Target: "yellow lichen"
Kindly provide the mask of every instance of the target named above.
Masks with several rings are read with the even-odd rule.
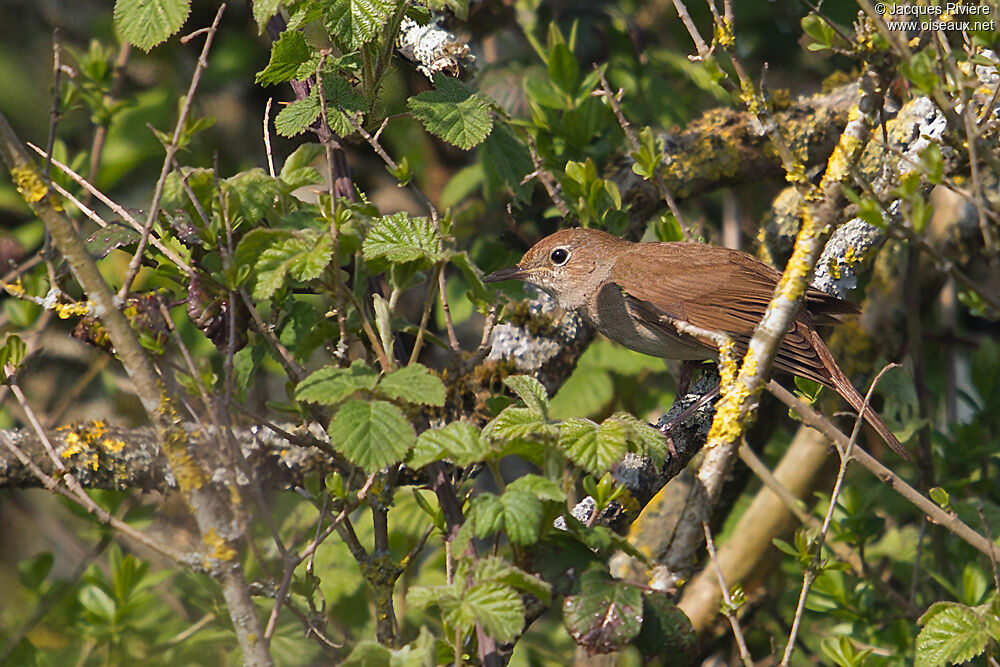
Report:
[[[79,302],[67,304],[61,304],[57,303],[52,307],[60,319],[67,319],[71,317],[89,315],[93,310],[93,303],[89,300],[85,302]]]
[[[84,451],[83,442],[76,432],[69,432],[65,439],[66,446],[61,455],[63,458],[68,459]]]
[[[31,204],[35,203],[43,199],[48,193],[48,187],[41,175],[34,167],[16,167],[10,170],[16,187],[18,191],[27,203]]]
[[[214,528],[210,528],[204,535],[203,540],[204,544],[208,547],[208,551],[204,556],[203,562],[207,570],[210,569],[218,562],[230,562],[236,559],[237,553],[233,548]]]
[[[119,439],[113,439],[109,438],[102,441],[101,444],[108,450],[115,453],[120,452],[125,446],[125,442]]]

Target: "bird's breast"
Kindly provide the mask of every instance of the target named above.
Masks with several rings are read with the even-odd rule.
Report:
[[[607,337],[631,349],[647,355],[669,359],[686,360],[713,358],[713,351],[695,342],[689,337],[674,330],[668,326],[650,326],[634,317],[627,307],[620,288],[613,283],[608,282],[591,297],[579,310],[584,319]]]

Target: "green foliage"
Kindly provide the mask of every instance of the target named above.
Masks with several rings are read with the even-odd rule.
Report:
[[[172,321],[169,337],[140,332],[186,411],[208,426],[263,416],[309,450],[280,451],[282,474],[315,463],[291,492],[265,486],[242,499],[247,473],[226,447],[210,448],[212,470],[233,470],[236,483],[219,501],[232,502],[237,558],[264,620],[277,608],[269,649],[278,664],[432,665],[475,662],[481,635],[516,645],[514,662],[562,665],[574,639],[588,651],[620,651],[669,664],[694,664],[702,658],[691,623],[666,595],[649,591],[640,578],[612,578],[607,561],[617,552],[648,568],[647,552],[601,523],[599,512],[613,502],[630,520],[643,499],[628,493],[618,464],[630,453],[663,465],[669,445],[648,423],[664,413],[676,387],[663,363],[599,338],[554,397],[535,376],[513,375],[507,362],[482,362],[479,325],[498,299],[482,275],[515,259],[502,232],[525,244],[562,226],[585,225],[622,232],[646,214],[646,239],[684,241],[677,219],[625,191],[628,172],[647,180],[700,178],[675,157],[687,122],[709,105],[731,104],[723,30],[713,36],[714,57],[691,60],[686,30],[640,2],[580,8],[522,3],[468,26],[466,0],[435,0],[423,6],[380,0],[255,0],[251,16],[259,33],[279,10],[289,26],[272,45],[246,38],[250,15],[227,10],[180,138],[150,235],[170,252],[147,246],[132,292],[161,302]],[[776,540],[782,570],[769,575],[766,598],[752,597],[751,582],[733,582],[733,610],[740,606],[754,659],[765,659],[787,634],[804,570],[817,576],[804,610],[800,660],[844,665],[948,664],[997,656],[998,601],[989,564],[852,466],[817,561],[817,532],[800,528],[788,541]],[[219,585],[211,575],[149,563],[112,545],[78,581],[65,581],[65,554],[41,552],[6,568],[12,594],[0,614],[6,640],[39,608],[54,605],[12,652],[10,664],[236,664],[242,659]],[[44,34],[43,58],[17,38],[0,55],[5,111],[33,95],[30,115],[13,122],[44,138],[49,117],[58,117],[52,153],[118,201],[147,207],[180,108],[199,40],[132,57],[121,74],[107,18],[62,38],[64,67],[55,114],[46,114],[50,34]],[[970,326],[969,383],[959,378],[949,404],[938,389],[953,370],[930,342],[921,368],[925,402],[909,374],[894,370],[880,381],[881,414],[899,436],[930,444],[927,461],[895,468],[907,480],[926,474],[931,499],[975,528],[1000,533],[996,443],[1000,440],[1000,347]],[[894,96],[925,94],[968,102],[981,146],[977,168],[988,172],[992,122],[978,102],[974,68],[996,69],[988,30],[953,44],[960,67],[946,67],[937,44],[922,43],[898,65],[883,36],[848,41],[855,11],[829,3],[818,12],[751,2],[739,4],[739,55],[752,73],[765,61],[795,94],[845,62],[876,67]],[[908,240],[936,241],[930,185],[942,184],[979,199],[978,184],[955,176],[969,138],[960,133],[931,141],[891,186]],[[25,253],[7,261],[32,298],[86,299],[58,253],[44,253],[44,230],[7,183],[0,185],[0,205]],[[188,0],[117,0],[113,23],[122,39],[146,51],[175,35],[189,18]],[[112,288],[118,289],[140,235],[110,215],[101,228],[63,201]],[[434,26],[443,10],[456,37],[434,61],[415,66],[398,52],[402,23]],[[150,498],[92,493],[93,500],[137,528],[172,529]],[[0,366],[25,377],[51,360],[33,332],[5,335]],[[896,217],[863,182],[845,190],[853,215],[882,228],[896,245]],[[84,392],[115,400],[68,407],[73,420],[122,407],[119,372],[99,370]],[[704,237],[718,241],[719,196],[674,192]],[[6,299],[3,334],[36,326],[43,310],[34,301]],[[960,290],[961,329],[969,318],[996,319],[988,289]],[[251,78],[278,101],[266,151],[260,137],[262,95],[244,95]],[[66,375],[25,387],[33,406],[59,405]],[[741,219],[754,220],[768,204],[767,188],[754,184],[740,193]],[[638,148],[630,146],[600,82],[603,74],[636,133]],[[490,43],[478,70],[451,66],[468,34],[473,52]],[[50,179],[106,214],[76,182],[53,166]],[[578,521],[568,507],[588,495],[598,514]],[[780,431],[760,455],[776,466],[786,438]],[[706,151],[726,157],[727,137],[704,137]],[[972,254],[943,258],[963,270],[982,259]],[[796,379],[801,395],[815,402],[820,387]],[[696,26],[709,26],[710,13],[691,7]],[[830,498],[818,492],[813,513],[823,517]],[[4,404],[0,418],[12,425],[20,413]],[[757,486],[751,485],[734,504],[745,508]],[[845,550],[857,556],[860,572],[840,559]],[[48,259],[33,268],[17,264],[35,255]],[[906,603],[886,594],[886,586],[905,591]],[[787,47],[799,38],[809,57]]]
[[[370,473],[402,460],[417,439],[413,427],[399,408],[385,401],[365,401],[353,399],[346,402],[338,411],[329,425],[329,433],[333,446],[349,460]]]
[[[186,20],[190,11],[190,0],[116,0],[114,10],[115,25],[123,38],[135,46],[146,51],[163,42],[179,30]]]
[[[486,98],[471,87],[459,80],[439,74],[434,77],[435,90],[421,93],[408,100],[408,105],[413,115],[421,121],[429,132],[458,147],[467,150],[479,144],[489,135],[493,128],[493,119],[490,112],[490,104]]]

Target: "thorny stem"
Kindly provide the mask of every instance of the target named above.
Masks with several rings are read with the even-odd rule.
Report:
[[[179,115],[170,144],[167,146],[166,153],[161,172],[155,187],[152,202],[134,254],[129,264],[126,275],[118,294],[118,299],[124,299],[129,292],[142,263],[145,249],[159,212],[159,207],[166,180],[172,168],[173,159],[177,151],[190,109],[203,71],[208,66],[207,57],[221,18],[226,8],[226,4],[222,2],[212,24],[206,34],[206,38],[182,106]]]

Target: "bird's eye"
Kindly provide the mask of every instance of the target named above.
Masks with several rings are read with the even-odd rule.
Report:
[[[563,248],[556,248],[551,252],[550,258],[553,264],[557,266],[562,266],[568,260],[569,254],[567,250]]]

